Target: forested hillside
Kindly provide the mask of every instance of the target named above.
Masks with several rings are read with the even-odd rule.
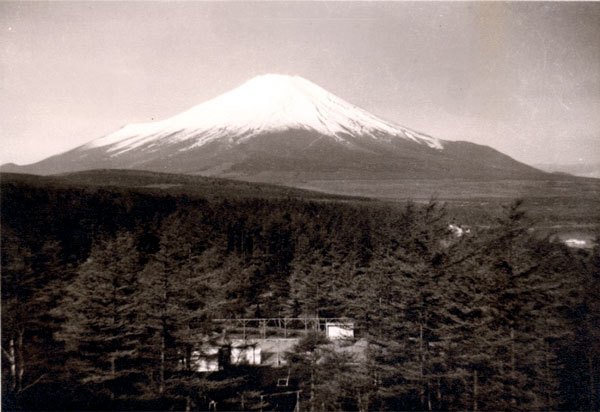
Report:
[[[435,202],[420,206],[328,199],[274,191],[269,196],[233,195],[210,196],[126,187],[103,187],[83,182],[66,184],[32,178],[2,179],[2,396],[3,410],[204,410],[211,399],[231,409],[260,409],[263,403],[250,401],[261,389],[257,370],[240,367],[208,374],[192,371],[191,354],[201,338],[219,330],[214,318],[319,316],[354,318],[358,334],[370,343],[364,363],[330,351],[321,336],[307,336],[289,356],[305,408],[315,410],[591,410],[600,408],[600,249],[578,250],[530,236],[525,205],[517,201],[494,213],[496,218],[458,238],[447,229],[454,218]]]

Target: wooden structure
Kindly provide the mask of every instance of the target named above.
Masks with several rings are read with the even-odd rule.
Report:
[[[349,337],[354,337],[354,323],[352,319],[346,318],[335,318],[303,317],[301,318],[244,318],[214,319],[213,322],[220,324],[224,335],[244,339],[266,339],[274,337],[290,338],[301,337],[309,331],[320,331],[325,332],[330,338]],[[329,336],[330,332],[333,336]]]

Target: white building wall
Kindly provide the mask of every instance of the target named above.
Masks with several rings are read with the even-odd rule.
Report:
[[[354,337],[354,325],[351,323],[326,323],[326,335],[328,338],[333,340],[338,339],[345,339]]]
[[[205,347],[200,350],[196,350],[192,352],[191,361],[194,366],[198,372],[210,372],[219,370],[219,364],[218,359],[219,347],[210,346],[209,347]]]
[[[257,345],[252,345],[250,346],[244,346],[232,347],[231,352],[231,364],[238,364],[261,365],[261,348]]]

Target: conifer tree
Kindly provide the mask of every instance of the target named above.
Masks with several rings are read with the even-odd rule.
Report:
[[[164,222],[158,251],[149,261],[140,275],[141,294],[139,306],[140,316],[139,320],[144,329],[142,342],[144,375],[150,379],[141,387],[145,397],[178,408],[190,408],[211,391],[220,388],[224,383],[213,382],[198,374],[193,363],[194,353],[202,341],[213,333],[215,326],[211,321],[222,302],[214,299],[219,284],[215,276],[214,250],[208,249],[203,228],[198,225],[198,214],[172,216]],[[184,232],[179,231],[183,227],[188,229]]]
[[[577,280],[575,298],[571,305],[568,318],[574,338],[563,343],[560,351],[562,368],[561,381],[563,407],[567,409],[588,410],[598,410],[600,406],[600,235],[595,237],[595,242],[591,250],[578,250],[574,252],[565,251],[571,259],[558,259],[559,262],[569,262],[568,268],[576,274],[571,277]]]
[[[139,265],[139,258],[131,233],[120,233],[114,238],[95,244],[87,261],[81,265],[74,280],[67,288],[63,299],[55,314],[64,318],[63,326],[57,337],[65,342],[67,351],[71,353],[69,366],[81,384],[92,389],[95,393],[104,394],[111,402],[121,397],[127,398],[133,395],[132,386],[138,381],[139,372],[136,366],[139,355],[139,348],[138,344],[141,332],[138,322],[137,306],[139,286],[137,280]]]
[[[8,375],[3,377],[3,393],[11,393],[15,396],[22,390],[26,364],[26,334],[29,324],[31,294],[36,286],[32,264],[33,256],[30,249],[21,243],[7,227],[2,234],[2,355],[4,360],[3,365],[8,365]]]
[[[483,396],[485,390],[496,395],[483,407],[503,409],[551,409],[556,407],[556,360],[552,344],[567,334],[563,313],[569,288],[561,279],[564,275],[544,265],[535,249],[537,243],[528,233],[528,225],[521,201],[517,201],[507,207],[496,228],[486,237],[487,247],[480,258],[476,281],[484,287],[485,307],[489,310],[493,320],[476,331],[487,341],[487,375],[480,375],[480,392]]]
[[[60,371],[56,362],[50,362],[49,358],[60,356],[52,335],[56,327],[55,320],[50,316],[50,312],[56,305],[65,281],[68,270],[62,269],[60,258],[61,248],[57,241],[45,240],[35,254],[8,226],[2,230],[2,335],[3,383],[4,393],[15,402],[20,403],[25,407],[27,395],[35,391],[36,387],[48,381],[51,374],[58,376]]]
[[[447,253],[442,242],[447,235],[445,211],[433,202],[420,210],[409,204],[404,211],[400,221],[398,243],[378,258],[357,281],[363,297],[354,310],[372,342],[372,355],[376,365],[379,384],[379,394],[381,401],[395,408],[405,409],[416,403],[420,409],[430,410],[439,405],[440,399],[434,399],[434,387],[439,378],[448,374],[446,362],[441,355],[446,323],[449,317],[450,304],[448,298],[450,284],[443,266]]]

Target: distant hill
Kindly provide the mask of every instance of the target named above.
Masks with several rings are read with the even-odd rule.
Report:
[[[576,176],[585,177],[596,178],[600,178],[600,163],[572,164],[554,164],[543,163],[534,165],[538,168],[547,172],[556,173],[564,173]]]
[[[325,193],[270,184],[246,182],[227,179],[132,170],[119,170],[103,169],[69,173],[50,176],[43,176],[1,172],[0,177],[0,182],[3,186],[9,184],[25,184],[30,186],[49,187],[106,188],[132,189],[137,191],[178,196],[200,196],[206,198],[249,198],[272,199],[287,198],[291,197],[312,200],[366,200],[345,196]]]

